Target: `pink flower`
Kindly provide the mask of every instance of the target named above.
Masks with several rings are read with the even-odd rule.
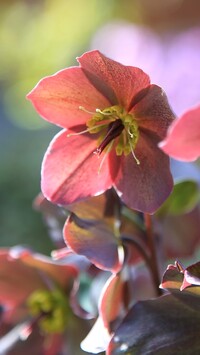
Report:
[[[197,159],[200,155],[200,106],[191,109],[186,112],[179,118],[174,121],[171,125],[168,130],[167,137],[163,141],[159,143],[159,147],[167,154],[172,157],[178,160],[188,161],[193,161]]]
[[[32,253],[27,249],[20,247],[16,247],[9,249],[0,249],[0,261],[1,265],[0,274],[0,303],[3,307],[3,314],[0,326],[0,334],[2,330],[5,337],[1,337],[0,344],[0,349],[5,346],[5,353],[12,348],[10,354],[36,354],[53,355],[58,354],[64,343],[64,333],[69,327],[73,315],[68,305],[68,300],[72,290],[73,283],[78,274],[78,270],[73,264],[65,265],[53,261],[48,257],[36,253]],[[70,354],[67,349],[66,354]],[[71,339],[67,339],[68,343]]]
[[[38,84],[28,95],[39,114],[48,121],[65,128],[52,140],[44,158],[42,168],[42,190],[46,198],[57,204],[67,205],[79,200],[102,193],[113,186],[123,201],[131,208],[145,212],[152,213],[160,206],[170,193],[172,188],[172,179],[169,169],[169,159],[156,145],[164,138],[168,127],[174,117],[167,100],[166,96],[161,88],[155,85],[151,85],[148,75],[138,68],[126,66],[109,59],[98,51],[91,51],[83,55],[78,59],[80,67],[72,67],[61,71],[52,76],[42,79]]]

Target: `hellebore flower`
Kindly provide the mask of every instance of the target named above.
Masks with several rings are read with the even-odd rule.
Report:
[[[66,346],[66,354],[71,354],[71,342],[70,338],[71,326],[71,322],[77,328],[77,322],[70,308],[69,299],[74,281],[78,274],[78,269],[72,264],[65,265],[58,262],[53,262],[51,258],[38,254],[31,253],[29,250],[19,247],[8,249],[0,249],[0,260],[1,264],[0,277],[0,303],[4,310],[0,326],[0,335],[3,329],[3,336],[0,341],[0,347],[3,352],[5,346],[5,354],[36,354],[51,355],[58,354],[65,343]],[[75,353],[79,354],[79,350],[75,349]],[[65,338],[65,331],[69,337]],[[77,336],[79,336],[79,330],[77,329]],[[86,331],[80,338],[80,341],[85,334]],[[9,332],[4,332],[6,328]]]
[[[148,75],[138,68],[125,66],[106,57],[98,51],[92,51],[84,54],[78,59],[80,66],[65,69],[52,76],[44,78],[27,96],[32,102],[39,114],[47,120],[64,128],[52,141],[44,157],[42,168],[42,190],[46,198],[57,204],[67,205],[82,199],[102,193],[113,186],[121,198],[129,207],[144,212],[152,213],[160,206],[170,193],[172,188],[172,179],[169,169],[168,157],[156,146],[166,135],[166,131],[174,116],[169,106],[166,96],[161,88],[155,85],[151,85]]]
[[[159,143],[159,147],[167,154],[175,159],[190,162],[188,161],[193,161],[200,157],[200,106],[191,109],[184,113],[181,117],[176,119],[170,126],[168,130],[167,137],[163,141]]]

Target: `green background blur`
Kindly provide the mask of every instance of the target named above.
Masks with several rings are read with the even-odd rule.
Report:
[[[166,1],[154,0],[71,0],[31,0],[10,0],[4,1],[0,0],[0,156],[0,246],[10,246],[18,244],[30,245],[38,251],[48,253],[52,247],[40,214],[32,209],[32,203],[35,197],[40,190],[40,168],[43,155],[51,139],[59,129],[43,121],[35,112],[30,103],[24,99],[26,95],[42,77],[49,75],[65,67],[76,64],[75,58],[90,48],[90,42],[98,29],[105,24],[117,19],[147,25],[158,32],[193,25],[199,23],[200,8],[197,0],[170,0]]]

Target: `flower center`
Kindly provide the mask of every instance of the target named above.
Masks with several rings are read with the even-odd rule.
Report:
[[[88,120],[86,124],[88,128],[88,131],[92,134],[100,132],[99,144],[97,148],[94,153],[99,155],[105,150],[109,151],[114,148],[117,156],[121,156],[123,154],[127,157],[131,152],[137,164],[140,164],[139,160],[136,157],[134,151],[138,141],[139,137],[139,132],[138,125],[132,114],[128,114],[122,107],[115,105],[117,106],[112,106],[105,109],[104,110],[96,109],[96,113]],[[87,111],[81,106],[80,109]]]
[[[48,290],[44,289],[38,290],[32,293],[28,299],[27,303],[29,310],[30,314],[36,318],[41,329],[47,333],[60,332],[64,331],[67,322],[67,318],[66,316],[68,312],[68,307],[65,295],[62,292],[62,291],[57,288],[53,290]]]

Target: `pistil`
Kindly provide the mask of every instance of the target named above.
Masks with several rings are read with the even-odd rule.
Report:
[[[77,135],[88,132],[93,134],[102,132],[100,136],[101,141],[97,148],[95,149],[94,154],[100,156],[102,152],[106,149],[106,153],[111,151],[111,149],[115,149],[117,157],[123,154],[126,156],[131,153],[138,166],[140,163],[139,159],[135,156],[135,150],[139,137],[139,132],[137,120],[135,118],[132,114],[127,113],[123,107],[116,105],[100,110],[102,109],[97,108],[94,113],[87,110],[81,106],[78,108],[87,113],[92,114],[92,116],[86,123],[88,128],[84,131],[77,133]],[[116,138],[115,144],[113,144]]]
[[[106,134],[102,142],[101,143],[94,152],[96,154],[100,155],[102,152],[109,144],[111,142],[121,134],[124,128],[124,126],[121,119],[116,119],[116,120],[112,122],[108,125],[108,129]]]

